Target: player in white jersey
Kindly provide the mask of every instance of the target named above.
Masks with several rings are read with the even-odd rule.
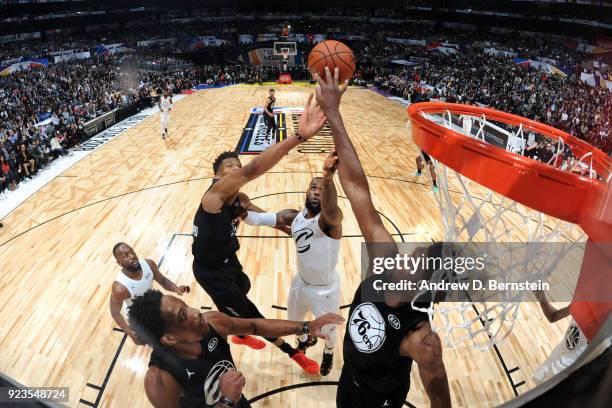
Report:
[[[121,312],[124,304],[130,306],[134,297],[143,295],[148,290],[152,288],[154,280],[158,282],[163,288],[171,292],[181,295],[190,291],[189,286],[178,286],[161,274],[156,263],[149,259],[139,260],[133,249],[127,244],[120,242],[113,247],[113,254],[117,262],[122,268],[113,282],[109,305],[112,317],[122,330],[129,335],[136,344],[143,344],[137,337],[134,331],[130,328]]]
[[[533,377],[534,381],[538,384],[543,382],[548,378],[557,374],[574,363],[579,356],[587,347],[587,340],[584,334],[572,318],[564,337],[547,358],[536,370]],[[535,291],[536,299],[538,300],[542,310],[549,322],[553,323],[570,315],[569,306],[556,310],[551,307],[542,291]]]
[[[170,94],[169,90],[165,89],[163,94],[160,98],[158,105],[160,110],[161,130],[162,138],[165,138],[168,134],[168,125],[170,114],[173,104],[172,98]]]
[[[337,156],[332,152],[325,160],[322,177],[316,177],[311,180],[306,196],[305,207],[302,211],[292,210],[284,210],[278,213],[269,213],[265,214],[249,212],[245,222],[251,225],[264,225],[280,227],[291,226],[291,234],[295,242],[297,255],[297,272],[293,278],[288,301],[288,319],[302,321],[310,310],[315,317],[323,316],[328,313],[338,313],[340,306],[340,277],[336,269],[342,233],[342,213],[338,206],[338,195],[332,178],[337,167]],[[337,339],[337,330],[335,326],[329,325],[323,329],[327,335],[320,372],[324,376],[328,375],[333,365],[333,354]],[[316,338],[302,334],[298,339],[298,348],[303,352],[317,342]]]

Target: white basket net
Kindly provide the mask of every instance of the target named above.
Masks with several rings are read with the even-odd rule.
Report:
[[[559,298],[571,299],[578,276],[574,274],[551,276],[551,271],[565,268],[566,262],[568,271],[577,271],[583,259],[575,254],[583,254],[586,237],[578,226],[543,214],[509,199],[494,191],[482,186],[440,163],[432,157],[431,161],[437,178],[438,190],[434,190],[434,197],[440,211],[443,224],[445,243],[461,243],[465,255],[486,257],[486,272],[480,276],[457,275],[447,270],[437,270],[430,281],[460,282],[469,279],[495,279],[502,282],[533,281],[548,281],[552,288],[566,293],[558,293]],[[433,330],[441,335],[449,347],[469,339],[479,348],[486,350],[509,335],[519,314],[519,302],[524,301],[529,292],[507,291],[497,295],[494,301],[429,303],[429,307],[418,307],[415,303],[429,298],[432,292],[421,292],[412,301],[413,308],[427,313]],[[448,121],[438,114],[432,121],[448,126]],[[453,246],[449,244],[444,247],[443,255],[448,257]],[[474,133],[460,132],[475,138]],[[431,178],[428,169],[423,169],[426,174]]]

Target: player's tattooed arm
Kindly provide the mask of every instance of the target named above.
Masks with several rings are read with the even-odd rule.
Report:
[[[414,331],[410,332],[402,341],[400,345],[400,355],[412,358],[418,365],[419,373],[432,407],[439,408],[451,407],[450,393],[447,375],[442,357],[442,350],[440,338],[431,328],[429,322],[421,322]]]
[[[276,227],[290,227],[293,222],[295,218],[299,213],[299,211],[295,209],[285,209],[276,213]],[[289,232],[290,235],[290,229]]]
[[[191,292],[189,286],[179,286],[174,283],[162,274],[155,262],[147,258],[146,261],[152,269],[154,276],[154,280],[159,284],[166,290],[180,295]]]
[[[252,223],[247,221],[248,224],[255,225],[267,225],[278,230],[287,234],[287,235],[291,235],[291,229],[289,228],[293,220],[292,218],[290,222],[286,223],[286,219],[282,219],[279,224],[279,217],[277,212],[276,221],[276,225],[266,224]],[[247,195],[243,193],[239,193],[240,203],[246,210],[257,213],[266,213],[266,211],[252,203]],[[295,211],[295,215],[293,217],[297,214],[297,210],[282,210],[285,211]],[[289,217],[291,214],[287,213],[282,216]],[[243,216],[246,217],[246,214]]]

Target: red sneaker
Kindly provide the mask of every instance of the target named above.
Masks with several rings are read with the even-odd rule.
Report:
[[[293,360],[306,372],[310,374],[318,374],[320,369],[318,364],[314,361],[305,356],[301,351],[297,351],[291,358]]]
[[[232,343],[239,345],[245,345],[251,348],[256,350],[263,349],[265,346],[265,342],[262,341],[254,337],[250,336],[239,337],[237,336],[232,336],[231,339]]]

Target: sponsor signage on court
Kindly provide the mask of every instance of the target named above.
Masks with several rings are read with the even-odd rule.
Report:
[[[258,154],[264,151],[266,147],[265,139],[267,128],[263,115],[263,108],[252,108],[241,137],[236,147],[235,151],[241,154]],[[287,137],[286,120],[286,115],[291,108],[274,108],[275,121],[278,128],[273,136],[274,142],[279,142],[283,140]]]
[[[264,120],[262,108],[252,108],[250,114],[235,151],[240,154],[258,154],[264,151],[266,147],[265,138],[267,127]],[[292,129],[294,135],[298,128],[299,121],[303,108],[291,107],[280,107],[274,109],[275,119],[278,129],[274,138],[275,142],[280,142],[286,138],[288,134],[288,129]],[[312,138],[306,142],[299,145],[296,149],[298,152],[306,154],[315,153],[328,153],[333,150],[334,146],[330,125],[326,122],[322,129]]]

